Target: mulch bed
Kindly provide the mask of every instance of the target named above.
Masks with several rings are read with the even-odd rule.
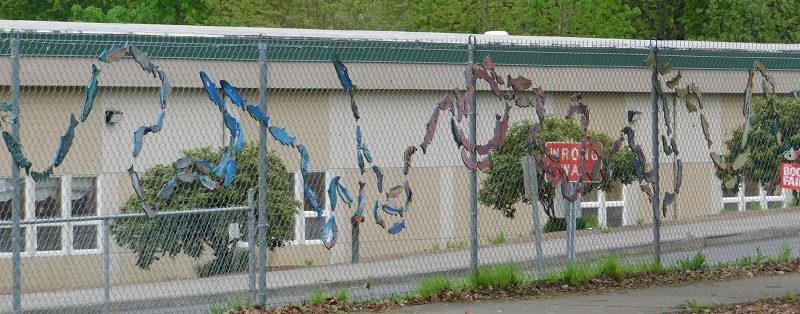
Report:
[[[231,314],[272,313],[290,314],[299,313],[330,313],[359,311],[380,312],[403,306],[445,302],[459,302],[538,299],[570,294],[589,294],[610,292],[629,289],[660,286],[677,286],[699,282],[724,281],[759,276],[781,275],[794,272],[800,272],[800,257],[788,263],[769,263],[741,268],[732,267],[712,270],[708,269],[697,271],[681,271],[663,274],[643,273],[616,280],[603,276],[591,279],[578,285],[572,285],[556,281],[544,281],[497,290],[492,288],[460,292],[445,292],[425,298],[414,297],[403,300],[377,300],[365,302],[340,302],[330,297],[319,305],[291,305],[263,309],[257,306],[253,308],[232,310]],[[753,307],[753,311],[760,313],[800,313],[795,304],[764,303],[763,308],[758,308],[759,304],[753,303],[717,309],[725,312],[717,313],[750,313],[748,306]],[[778,312],[763,312],[758,310],[767,308]],[[771,299],[758,302],[781,302]]]
[[[772,298],[768,299],[764,299],[756,301],[738,304],[724,306],[710,310],[706,313],[720,313],[729,314],[752,313],[766,313],[771,314],[775,313],[788,314],[800,314],[800,302],[789,300],[782,298]]]

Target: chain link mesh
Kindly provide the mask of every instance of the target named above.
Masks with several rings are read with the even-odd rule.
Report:
[[[258,189],[259,122],[231,103],[225,110],[242,125],[244,141],[231,185],[211,191],[197,181],[179,182],[173,195],[160,201],[155,196],[179,172],[173,164],[185,155],[217,165],[231,137],[221,112],[205,91],[199,74],[202,70],[218,88],[227,80],[250,105],[259,105],[259,43],[266,43],[267,71],[266,111],[271,127],[285,129],[297,145],[282,145],[268,131],[268,243],[266,297],[268,305],[302,301],[317,284],[330,292],[347,288],[352,299],[367,299],[414,291],[419,280],[437,273],[464,277],[470,270],[470,175],[451,132],[452,113],[435,109],[441,100],[467,88],[468,38],[408,41],[236,36],[218,37],[45,33],[20,34],[20,143],[35,172],[49,166],[72,113],[80,115],[93,64],[100,68],[98,94],[87,120],[77,124],[68,156],[48,180],[37,181],[23,172],[21,200],[22,307],[27,311],[100,311],[104,302],[104,258],[108,256],[109,311],[197,312],[232,299],[257,301],[257,255],[254,239],[258,211],[247,191]],[[533,214],[541,221],[544,272],[560,271],[568,261],[564,204],[548,180],[540,179],[535,213],[526,195],[520,158],[535,151],[546,154],[542,142],[581,142],[580,117],[566,118],[576,92],[587,107],[589,137],[602,143],[607,159],[595,161],[605,169],[615,168],[598,184],[589,184],[580,197],[575,245],[576,263],[593,263],[613,254],[628,262],[653,258],[653,206],[632,166],[636,153],[627,136],[619,152],[610,149],[626,126],[635,132],[634,142],[642,147],[644,171],[652,170],[651,69],[643,63],[656,43],[658,67],[670,63],[673,70],[658,77],[662,85],[681,73],[678,89],[695,84],[702,92],[696,93],[702,107],[691,113],[685,99],[665,85],[658,104],[659,200],[668,192],[677,195],[664,214],[659,206],[662,265],[669,266],[701,249],[710,264],[757,254],[776,255],[783,247],[800,250],[796,193],[779,187],[777,171],[786,151],[800,148],[800,102],[791,91],[800,89],[800,48],[777,45],[528,38],[480,36],[475,46],[476,70],[488,55],[500,80],[509,82],[520,76],[531,80],[531,86],[510,95],[509,129],[502,146],[490,153],[491,166],[478,173],[478,266],[510,262],[531,277],[547,276],[537,270]],[[128,43],[146,52],[170,82],[162,131],[144,135],[140,156],[132,158],[133,130],[154,124],[159,112],[160,81],[129,57],[107,64],[96,59],[102,51]],[[490,143],[508,102],[495,95],[486,80],[476,80],[476,144]],[[11,270],[11,162],[0,164],[2,183],[0,194],[0,266]],[[755,75],[751,101],[753,119],[747,145],[741,147],[743,91],[756,60],[762,61],[775,86],[765,99],[761,92],[761,76]],[[375,224],[373,205],[391,204],[385,193],[407,180],[414,195],[401,217],[377,210],[386,227]],[[10,100],[10,32],[0,34],[0,101]],[[538,144],[525,142],[530,127],[540,120],[535,108],[515,100],[535,98],[533,88],[541,88],[545,114]],[[347,67],[360,118],[354,119],[348,94],[341,86],[330,58],[337,54]],[[155,218],[142,217],[141,199],[135,194],[128,168],[137,171],[147,202],[161,204]],[[433,112],[440,114],[428,146],[412,155],[409,174],[403,175],[406,148],[422,144]],[[0,309],[11,309],[12,272],[0,272]],[[359,171],[355,134],[357,126],[373,160]],[[340,195],[334,208],[328,190],[336,177],[355,202],[349,206]],[[749,147],[751,156],[735,170],[716,169],[710,152],[729,165]],[[337,235],[332,249],[322,225],[335,216]],[[363,223],[350,223],[358,206],[359,182],[363,182]],[[302,144],[310,157],[307,173],[303,173],[297,144]],[[469,116],[452,123],[469,136]],[[778,144],[771,124],[779,116],[782,144]],[[305,190],[314,194],[322,212],[319,217]],[[402,221],[406,227],[394,235],[386,231]],[[382,192],[372,165],[381,167]],[[724,187],[729,178],[738,178],[731,188]],[[679,193],[675,193],[676,178],[682,177]],[[704,133],[700,113],[709,123]],[[6,132],[14,125],[2,120]],[[513,90],[501,83],[504,93]]]

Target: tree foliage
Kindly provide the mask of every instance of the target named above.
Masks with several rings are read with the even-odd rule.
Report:
[[[111,227],[111,232],[119,245],[130,249],[138,255],[136,265],[148,270],[152,263],[163,257],[173,257],[182,253],[194,258],[202,256],[207,248],[212,249],[217,267],[225,269],[231,265],[235,243],[228,235],[228,225],[235,222],[242,226],[242,235],[247,234],[247,213],[243,211],[234,213],[203,214],[176,216],[164,216],[151,219],[136,219],[116,220]],[[247,205],[247,190],[257,187],[258,175],[258,147],[251,143],[246,143],[237,159],[237,170],[231,186],[217,191],[210,191],[197,182],[192,184],[180,183],[177,191],[167,201],[161,201],[161,212],[201,208],[212,208]],[[268,203],[267,207],[269,224],[268,247],[272,249],[282,246],[288,232],[292,227],[297,208],[302,205],[293,197],[292,188],[286,178],[287,169],[283,162],[273,153],[268,153]],[[139,174],[146,200],[151,203],[155,201],[155,195],[160,189],[175,173],[171,165],[156,165]],[[185,155],[198,159],[204,159],[212,163],[217,163],[221,152],[219,148],[205,147],[186,151]],[[133,195],[124,204],[121,209],[122,213],[137,213],[142,211],[139,196]]]
[[[487,177],[482,183],[479,193],[480,202],[502,212],[507,218],[514,218],[516,211],[515,206],[521,201],[526,204],[530,204],[530,200],[525,197],[524,181],[521,160],[522,156],[528,155],[527,133],[532,124],[529,120],[523,120],[512,125],[502,148],[491,153],[492,163],[487,172]],[[611,138],[607,135],[590,131],[589,137],[602,143],[605,151],[609,158],[602,163],[603,170],[610,166],[614,168],[613,176],[599,183],[599,187],[605,191],[610,190],[614,184],[622,183],[626,184],[631,182],[634,178],[632,167],[630,161],[633,154],[629,149],[625,148],[610,155]],[[573,119],[566,119],[547,115],[538,138],[545,142],[560,141],[580,141],[581,137],[580,127]],[[555,189],[552,184],[546,180],[542,169],[537,169],[539,200],[546,215],[551,218],[555,217],[554,206]],[[544,152],[544,148],[537,144],[530,148],[534,151]],[[597,188],[598,184],[592,184],[584,194],[588,193]]]
[[[769,191],[776,189],[779,183],[779,164],[784,161],[783,152],[791,148],[800,148],[800,99],[777,97],[773,99],[780,115],[780,129],[783,135],[783,145],[779,147],[773,134],[773,122],[776,117],[774,112],[768,108],[766,102],[762,97],[757,97],[753,105],[754,113],[751,130],[749,134],[747,146],[742,150],[741,143],[743,134],[742,125],[736,128],[725,142],[727,153],[724,157],[727,162],[731,162],[741,153],[749,149],[751,153],[750,158],[741,169],[730,174],[717,171],[716,174],[723,182],[733,176],[738,176],[740,181],[745,178],[748,182],[759,183]]]

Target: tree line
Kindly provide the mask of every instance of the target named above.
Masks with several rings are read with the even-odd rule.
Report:
[[[288,0],[284,1],[250,0],[229,1],[225,0],[41,0],[37,1],[5,1],[0,4],[0,19],[198,25],[331,29],[377,30],[468,33],[482,33],[489,30],[504,30],[514,35],[569,36],[581,37],[732,41],[775,43],[795,43],[800,41],[800,0],[419,0],[397,1],[375,0]]]

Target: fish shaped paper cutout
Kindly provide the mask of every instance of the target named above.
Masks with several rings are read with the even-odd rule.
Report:
[[[70,120],[69,125],[67,129],[60,139],[59,145],[56,150],[54,158],[52,162],[53,167],[58,167],[62,163],[69,151],[73,142],[74,136],[74,132],[75,128],[78,124],[74,114],[70,112]]]
[[[458,149],[459,148],[461,147],[465,144],[461,141],[461,137],[459,136],[460,130],[456,125],[456,123],[455,119],[451,118],[450,123],[450,127],[454,142],[456,143]],[[460,135],[463,136],[463,133]]]
[[[423,141],[420,145],[420,147],[422,150],[423,154],[426,154],[427,148],[433,139],[438,123],[440,113],[440,109],[437,107],[434,109],[430,119],[429,120],[426,125],[426,132],[424,136]]]
[[[690,97],[686,97],[685,99],[685,103],[687,110],[691,113],[695,112],[698,110],[694,103]]]
[[[667,129],[667,135],[671,135],[672,133],[672,127],[670,110],[669,105],[665,98],[666,97],[662,97],[661,106],[664,118],[664,122]]]
[[[743,167],[749,159],[751,154],[751,152],[749,148],[746,152],[741,153],[736,157],[731,165],[731,168],[733,171],[737,171]]]
[[[41,172],[33,171],[31,171],[30,175],[35,182],[43,182],[48,180],[53,173],[53,165],[51,164]]]
[[[199,180],[203,186],[210,190],[216,190],[220,187],[219,186],[218,182],[205,175],[199,175]]]
[[[321,238],[323,242],[323,246],[327,249],[330,250],[335,246],[337,237],[337,232],[338,232],[335,220],[335,216],[331,215],[327,219],[323,225],[321,231]]]
[[[295,138],[289,135],[284,128],[280,128],[272,126],[271,125],[268,129],[273,138],[285,146],[290,146],[294,148],[295,146]]]
[[[22,145],[17,142],[11,134],[6,131],[3,131],[3,138],[7,148],[17,166],[26,169],[26,174],[30,172],[31,163],[24,155],[22,151]]]
[[[386,227],[385,221],[383,219],[380,215],[378,209],[379,211],[379,205],[378,200],[374,202],[373,212],[373,216],[376,224],[380,226],[385,229]]]
[[[567,112],[566,117],[568,119],[572,118],[573,115],[577,113],[577,114],[582,115],[587,115],[588,113],[588,106],[580,102],[574,105],[570,105]]]
[[[361,149],[361,148],[363,145],[363,139],[361,130],[360,125],[357,125],[355,130],[356,146],[357,149]]]
[[[675,193],[675,194],[679,194],[680,189],[682,184],[683,168],[682,161],[679,159],[677,159],[676,164],[676,171],[674,184],[673,189]]]
[[[675,194],[667,192],[667,194],[666,192],[662,201],[662,214],[665,218],[666,216],[667,208],[673,204],[675,199]]]
[[[165,117],[165,111],[160,111],[153,124],[145,129],[145,131],[144,135],[148,134],[149,133],[158,133],[162,129],[164,117]]]
[[[364,199],[363,190],[366,184],[359,180],[359,190],[357,198],[357,206],[356,210],[351,218],[351,223],[355,224],[360,223],[364,221],[363,211],[364,205]]]
[[[133,187],[136,194],[139,198],[140,200],[144,199],[144,196],[142,190],[141,184],[139,180],[138,175],[135,171],[133,167],[133,165],[131,165],[127,170],[131,179],[132,187]]]
[[[643,180],[643,168],[642,164],[638,158],[634,156],[631,156],[631,162],[634,172],[634,173],[639,180]]]
[[[395,199],[399,197],[404,191],[404,187],[402,185],[398,185],[389,189],[389,191],[387,193],[387,199]]]
[[[148,128],[145,126],[141,126],[135,130],[134,133],[133,139],[134,139],[132,147],[132,155],[135,159],[136,158],[140,152],[143,144],[143,140],[145,132]]]
[[[239,106],[242,110],[246,110],[247,104],[246,100],[239,94],[238,90],[227,81],[225,80],[220,80],[220,85],[223,91],[224,95],[228,97],[235,105]]]
[[[171,86],[166,75],[163,71],[159,70],[157,72],[159,80],[161,81],[159,92],[159,99],[162,111],[166,109],[166,100],[168,96],[171,91]]]
[[[408,175],[410,167],[411,167],[412,158],[413,154],[417,151],[417,147],[415,146],[411,146],[407,147],[404,153],[404,164],[403,173],[404,175]]]
[[[383,177],[384,177],[381,169],[378,165],[374,165],[373,164],[372,169],[376,176],[376,182],[377,188],[379,193],[383,193]]]
[[[343,88],[347,93],[350,99],[350,103],[352,114],[357,122],[360,118],[359,111],[354,99],[354,93],[357,88],[352,82],[349,76],[347,68],[335,53],[333,56],[333,63],[338,77]]]
[[[366,144],[362,144],[361,151],[362,154],[365,160],[369,163],[373,163],[373,158],[369,149]]]
[[[467,100],[465,96],[461,90],[455,88],[453,91],[456,99],[455,106],[457,110],[455,116],[458,122],[461,122],[462,118],[467,116],[466,108],[467,104],[466,105]]]
[[[93,104],[98,92],[98,77],[101,71],[92,63],[92,74],[89,82],[85,88],[84,93],[84,97],[80,120],[82,123],[86,120],[93,106]]]
[[[230,145],[234,146],[234,150],[237,154],[240,152],[243,145],[243,139],[241,125],[233,116],[228,113],[228,111],[223,109],[224,124],[230,133]]]
[[[742,139],[740,147],[742,149],[744,149],[747,144],[749,138],[749,134],[751,130],[752,123],[752,119],[753,115],[752,114],[748,114],[745,119],[744,125],[743,126]]]
[[[346,186],[342,185],[340,180],[337,180],[336,188],[340,197],[341,197],[344,202],[348,204],[349,207],[352,207],[353,203],[353,199],[350,196],[348,190],[344,187]]]
[[[196,173],[187,170],[185,171],[179,172],[176,176],[177,179],[182,182],[190,184],[194,182],[197,178],[198,177]]]
[[[219,94],[216,86],[212,79],[204,72],[200,70],[200,76],[205,90],[209,98],[213,103],[217,105],[221,113],[224,109],[224,101]]]
[[[732,177],[724,182],[724,185],[727,190],[733,190],[738,184],[738,178],[736,177]]]
[[[211,171],[212,173],[212,168],[213,168],[209,162],[205,160],[198,160],[194,162],[195,169],[201,173],[206,175],[210,174]]]
[[[597,154],[598,158],[602,160],[606,160],[607,156],[605,152],[602,147],[602,143],[596,140],[592,139],[588,139],[591,149],[595,154]]]
[[[214,168],[212,172],[215,176],[220,177],[224,176],[224,175],[228,168],[228,162],[229,164],[232,158],[229,151],[227,147],[226,147],[218,163]]]
[[[715,166],[722,171],[725,172],[729,171],[730,167],[730,164],[722,160],[721,156],[720,156],[715,152],[710,152],[710,156]]]
[[[512,90],[516,92],[520,92],[528,89],[531,88],[532,84],[531,80],[521,76],[517,76],[519,77],[509,80],[510,88],[511,86]]]
[[[327,193],[331,210],[331,211],[335,211],[337,203],[338,203],[338,188],[340,177],[341,176],[334,176],[329,182],[328,188],[327,189]]]
[[[641,184],[640,185],[640,190],[643,192],[648,196],[648,199],[651,203],[653,199],[653,193],[652,188],[649,184],[645,184],[643,183]]]
[[[404,220],[400,220],[402,221],[396,222],[388,229],[388,233],[392,235],[396,234],[402,231],[405,227],[405,225]]]
[[[102,62],[109,63],[117,61],[121,59],[127,55],[129,50],[129,46],[127,42],[123,45],[119,46],[112,46],[108,49],[104,51],[98,56],[98,60]]]
[[[183,170],[189,167],[195,163],[194,159],[191,157],[185,156],[175,161],[172,165],[174,169],[179,170]]]
[[[258,106],[252,105],[246,105],[246,110],[250,116],[256,120],[262,125],[265,127],[268,127],[269,117],[261,111],[261,110]]]
[[[657,65],[656,55],[651,52],[648,56],[644,61],[644,65],[653,67]]]
[[[674,152],[675,156],[678,156],[679,154],[678,147],[674,137],[671,137],[670,140],[671,147],[673,152]]]
[[[383,211],[390,215],[396,216],[398,215],[402,216],[402,208],[397,208],[388,203],[384,203],[381,207]]]
[[[164,200],[168,199],[176,190],[177,188],[177,179],[173,176],[167,183],[163,184],[157,195],[158,198]]]
[[[711,139],[711,136],[709,127],[709,123],[704,114],[701,113],[700,116],[701,124],[703,133],[707,142],[709,148],[712,146],[713,142]]]
[[[152,63],[148,54],[137,47],[129,44],[129,52],[137,63],[139,64],[144,71],[152,74],[155,79],[157,77],[157,73],[158,67]]]
[[[486,70],[495,70],[496,65],[493,61],[491,57],[488,54],[481,62],[481,67]]]
[[[153,204],[149,204],[142,201],[141,206],[145,213],[148,218],[154,218],[157,214],[159,211],[159,204],[157,203]]]
[[[363,154],[361,150],[357,149],[356,152],[356,158],[357,164],[361,174],[362,176],[365,172],[365,162]]]
[[[478,78],[482,79],[488,83],[489,83],[490,87],[492,90],[495,96],[499,97],[503,97],[503,93],[500,89],[498,82],[485,70],[481,69],[476,69],[475,73]]]
[[[299,143],[296,147],[300,155],[300,161],[299,163],[301,174],[304,180],[304,182],[307,177],[308,169],[308,166],[310,162],[310,157],[304,145],[300,144]]]
[[[509,127],[510,113],[511,106],[507,105],[505,107],[505,111],[502,117],[496,125],[494,131],[492,140],[495,144],[494,146],[499,149],[503,148]]]
[[[777,116],[773,121],[772,130],[773,128],[773,134],[776,140],[777,145],[780,146],[782,145],[782,133],[780,129],[780,116]]]
[[[671,63],[668,63],[658,68],[658,73],[663,76],[670,73],[672,69],[672,67]]]
[[[662,146],[663,150],[666,155],[671,155],[673,152],[672,147],[670,146],[668,141],[664,135],[661,135]]]
[[[408,180],[404,180],[403,183],[404,190],[405,192],[406,198],[405,202],[409,204],[412,200],[412,196],[413,194]]]
[[[442,111],[447,110],[452,110],[453,108],[453,103],[451,98],[448,94],[437,104],[437,108]]]
[[[227,168],[225,172],[224,180],[222,184],[223,187],[228,187],[231,185],[234,178],[235,172],[236,163],[236,159],[232,158],[231,158],[229,162],[226,164]]]
[[[697,85],[693,83],[690,86],[690,91],[696,98],[700,109],[703,109],[703,104],[702,93],[698,85]]]
[[[319,204],[313,191],[309,185],[305,184],[304,187],[304,196],[306,200],[311,207],[313,211],[317,213],[317,217],[321,217],[323,213],[320,205]],[[331,210],[335,209],[332,205]]]
[[[673,78],[669,80],[666,84],[668,88],[673,89],[678,85],[682,77],[682,75],[680,71],[678,71],[678,72]]]

